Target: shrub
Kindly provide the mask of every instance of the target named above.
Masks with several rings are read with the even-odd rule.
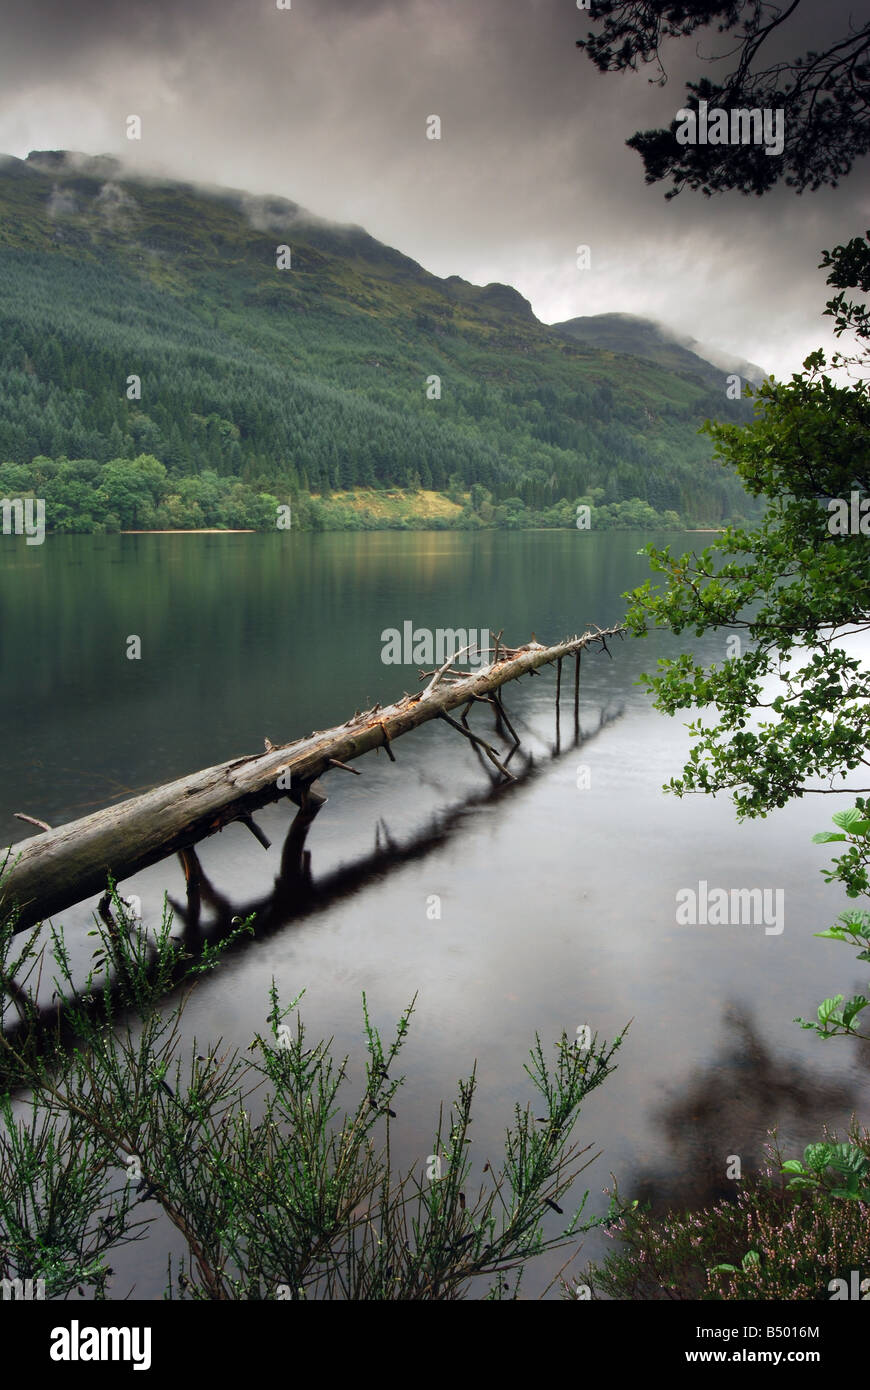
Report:
[[[647,1212],[628,1211],[611,1223],[609,1234],[623,1243],[623,1249],[588,1269],[585,1278],[594,1296],[639,1300],[830,1300],[829,1282],[835,1278],[849,1279],[850,1270],[870,1271],[870,1203],[843,1201],[826,1189],[792,1193],[774,1175],[782,1168],[774,1146],[767,1149],[770,1166],[763,1174],[743,1179],[735,1202],[724,1201],[702,1211],[654,1217]],[[867,1133],[854,1137],[855,1147],[870,1155]]]
[[[516,1105],[499,1173],[488,1163],[473,1194],[468,1132],[476,1086],[474,1070],[459,1086],[450,1114],[438,1118],[429,1159],[404,1177],[394,1175],[390,1157],[390,1118],[403,1078],[394,1073],[414,1002],[403,1012],[390,1045],[383,1044],[363,1002],[365,1044],[354,1066],[357,1095],[353,1100],[349,1059],[334,1061],[328,1043],[309,1043],[298,1011],[292,1028],[284,1021],[300,1001],[283,1008],[273,982],[267,1026],[251,1046],[256,1056],[193,1044],[186,1063],[181,1058],[180,1021],[190,990],[253,921],[238,924],[230,938],[192,958],[172,939],[169,911],[152,938],[115,893],[102,904],[92,968],[82,988],[74,984],[61,931],[52,934],[59,1012],[46,1022],[25,988],[43,967],[35,929],[21,942],[9,920],[0,930],[3,1090],[0,1095],[0,1262],[7,1278],[45,1279],[47,1298],[64,1298],[77,1286],[106,1297],[111,1249],[140,1236],[160,1212],[183,1236],[188,1251],[170,1277],[169,1296],[197,1300],[252,1299],[456,1300],[479,1278],[492,1279],[488,1298],[516,1296],[525,1263],[598,1223],[579,1224],[586,1197],[556,1236],[544,1236],[543,1222],[588,1163],[570,1139],[583,1099],[606,1079],[620,1041],[582,1051],[563,1033],[550,1066],[537,1037],[525,1070],[538,1094],[534,1111]],[[32,1091],[29,1117],[13,1113],[10,1095],[24,1084]],[[179,1003],[167,1009],[163,996],[179,983],[187,988]]]

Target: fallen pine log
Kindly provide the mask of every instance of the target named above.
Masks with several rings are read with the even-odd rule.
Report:
[[[391,744],[400,736],[434,718],[442,718],[482,750],[506,779],[511,776],[489,744],[449,717],[449,711],[476,701],[491,701],[504,684],[597,643],[607,650],[607,638],[622,634],[619,626],[583,634],[548,647],[534,641],[515,649],[495,645],[494,661],[472,674],[461,674],[452,666],[464,653],[455,653],[431,678],[424,691],[354,716],[344,724],[280,746],[266,742],[266,752],[236,758],[185,777],[10,846],[0,887],[0,910],[17,912],[13,930],[19,932],[105,889],[109,875],[118,883],[173,853],[185,850],[234,821],[242,821],[268,848],[268,841],[251,819],[254,810],[287,796],[299,806],[315,779],[336,767],[354,772],[346,764],[374,748],[383,747],[394,761]]]

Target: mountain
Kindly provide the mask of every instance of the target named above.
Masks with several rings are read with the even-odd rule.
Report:
[[[609,313],[600,315],[580,317],[551,325],[553,330],[575,341],[611,352],[630,355],[650,360],[671,371],[692,373],[722,388],[723,375],[734,374],[758,386],[768,374],[755,364],[701,344],[697,340],[679,335],[661,323],[626,313]]]
[[[459,510],[472,487],[473,523],[522,524],[523,506],[546,516],[544,524],[570,524],[577,498],[614,506],[633,498],[700,523],[717,522],[749,505],[736,480],[711,459],[711,443],[697,432],[704,418],[747,419],[747,402],[726,400],[721,378],[697,368],[696,355],[671,345],[664,357],[634,356],[580,341],[569,325],[544,326],[518,291],[507,285],[476,286],[455,275],[441,279],[357,226],[333,224],[287,199],[131,174],[113,157],[38,150],[23,160],[0,156],[0,495],[45,495],[49,526],[72,530],[158,525],[274,525],[275,498],[293,498],[302,518],[328,515],[305,499],[388,487],[449,493]]]

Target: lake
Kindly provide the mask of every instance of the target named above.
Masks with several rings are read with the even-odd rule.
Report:
[[[309,836],[312,873],[328,890],[321,906],[237,950],[197,991],[187,1013],[187,1034],[245,1047],[264,1026],[273,975],[286,1002],[304,988],[302,1012],[310,1037],[334,1037],[336,1055],[363,1059],[361,992],[386,1037],[416,993],[394,1125],[394,1154],[400,1169],[430,1153],[439,1110],[476,1060],[479,1089],[473,1134],[476,1171],[499,1156],[515,1102],[532,1096],[523,1066],[537,1030],[546,1046],[585,1023],[609,1039],[633,1018],[616,1073],[585,1104],[576,1136],[602,1154],[577,1183],[600,1213],[612,1171],[623,1194],[702,1204],[734,1188],[725,1175],[729,1155],[757,1167],[768,1126],[778,1124],[783,1149],[793,1155],[827,1123],[843,1129],[854,1109],[866,1120],[869,1078],[855,1043],[825,1045],[791,1021],[832,992],[856,993],[867,984],[851,953],[814,938],[848,903],[820,874],[831,853],[810,839],[849,798],[807,797],[764,821],[739,825],[727,797],[675,799],[660,788],[681,769],[690,740],[682,723],[657,714],[635,682],[676,642],[658,636],[582,657],[580,748],[573,747],[570,670],[565,666],[560,750],[555,748],[554,669],[504,688],[504,701],[535,767],[519,784],[487,798],[490,778],[468,743],[443,724],[430,724],[397,742],[393,764],[380,752],[360,760],[361,778],[334,771],[324,780],[329,797]],[[381,634],[387,628],[503,628],[505,642],[546,641],[622,618],[621,592],[648,576],[641,534],[578,532],[50,536],[40,548],[10,536],[0,541],[0,706],[4,733],[0,817],[4,843],[25,837],[19,811],[56,825],[186,772],[342,722],[358,710],[418,688],[416,667],[383,664]],[[238,824],[202,843],[199,856],[214,885],[237,908],[270,892],[291,808],[283,803],[258,814],[273,847],[267,852]],[[758,926],[676,925],[676,894],[701,884],[782,891],[782,932]],[[159,1231],[149,1244],[113,1254],[113,1296],[161,1297],[174,1233]],[[159,920],[164,893],[183,899],[183,877],[174,858],[122,885],[141,896],[145,919]],[[93,902],[60,915],[81,960]],[[525,1295],[537,1297],[566,1256],[528,1267]],[[726,632],[696,644],[708,660],[725,660]],[[610,1248],[605,1236],[588,1237],[579,1264]],[[490,738],[489,715],[477,708],[471,725]],[[710,537],[655,536],[683,548]],[[141,660],[126,659],[130,636],[141,638]],[[437,894],[441,919],[426,911]]]

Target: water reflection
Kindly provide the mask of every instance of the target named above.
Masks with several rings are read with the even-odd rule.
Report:
[[[538,760],[531,752],[520,751],[520,767],[514,766],[514,782],[506,782],[493,774],[492,766],[477,746],[470,746],[488,780],[485,787],[469,793],[452,806],[436,811],[413,833],[400,841],[393,836],[385,819],[379,818],[375,828],[375,843],[371,852],[313,879],[311,853],[305,846],[313,822],[328,798],[322,779],[290,795],[299,808],[291,823],[282,850],[279,873],[269,893],[240,901],[221,891],[205,871],[193,847],[181,855],[187,886],[187,900],[169,899],[177,920],[183,924],[188,948],[205,939],[211,940],[230,934],[234,923],[255,917],[257,936],[265,936],[315,913],[323,912],[405,865],[420,860],[461,832],[468,813],[493,803],[506,794],[532,785],[548,763],[561,756],[558,743],[547,758]],[[575,750],[589,743],[621,717],[622,709],[600,710],[597,725],[589,731],[576,730],[571,747]],[[507,717],[499,701],[495,718],[497,729]],[[207,926],[202,925],[203,904],[212,914]],[[505,762],[522,746],[517,740]]]
[[[811,1067],[777,1052],[763,1037],[749,1007],[731,1001],[722,1011],[722,1021],[725,1037],[713,1059],[681,1078],[679,1094],[652,1112],[652,1122],[665,1142],[669,1157],[653,1169],[620,1175],[620,1186],[659,1212],[674,1207],[699,1207],[736,1196],[737,1182],[725,1175],[730,1156],[739,1156],[744,1177],[765,1167],[763,1149],[774,1124],[786,1157],[795,1157],[805,1144],[819,1138],[818,1117],[822,1114],[845,1113],[858,1103],[858,1090],[845,1078],[823,1078]]]
[[[558,742],[544,759],[524,750],[500,699],[493,704],[496,731],[515,740],[510,755],[520,752],[510,783],[493,774],[493,767],[474,743],[469,745],[486,774],[486,785],[432,814],[414,833],[396,840],[384,818],[377,820],[373,850],[314,879],[308,836],[316,818],[328,799],[324,781],[317,779],[289,792],[288,798],[297,806],[282,847],[279,872],[269,892],[242,900],[229,897],[206,872],[193,845],[179,853],[186,884],[186,899],[167,896],[175,922],[182,924],[181,939],[188,959],[179,961],[170,981],[173,988],[188,971],[190,957],[198,958],[206,944],[212,946],[232,935],[238,924],[252,919],[256,936],[261,939],[334,906],[411,863],[422,860],[461,833],[468,814],[533,785],[547,766],[560,756]],[[26,1049],[28,1056],[48,1045],[68,1047],[74,1040],[72,1018],[84,1006],[94,1018],[101,1014],[114,985],[111,979],[67,1000],[41,1004],[13,975],[3,980],[0,992],[16,1009],[11,1024],[2,1031],[14,1050]],[[572,749],[589,744],[621,717],[623,710],[599,709],[596,725],[585,731],[576,726]],[[97,909],[110,934],[122,930],[114,904],[106,894]],[[17,1068],[6,1051],[0,1057],[0,1085],[18,1090]],[[228,953],[243,951],[250,938],[243,933],[227,949]],[[156,948],[151,948],[150,967],[156,966]]]

